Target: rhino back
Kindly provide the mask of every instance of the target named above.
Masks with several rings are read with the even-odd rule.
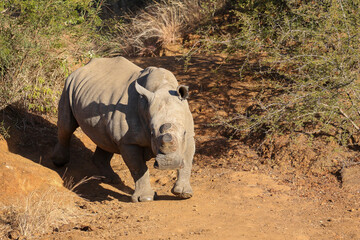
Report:
[[[68,91],[70,104],[73,114],[79,125],[86,134],[100,147],[107,151],[114,152],[118,151],[117,143],[128,129],[126,117],[128,110],[136,108],[138,106],[129,106],[128,101],[128,90],[129,86],[139,75],[142,69],[124,58],[121,57],[117,58],[104,58],[94,59],[70,75],[66,82],[66,87]]]

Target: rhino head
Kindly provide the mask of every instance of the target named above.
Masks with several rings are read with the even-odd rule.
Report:
[[[186,116],[185,111],[188,107],[186,101],[184,101],[188,96],[188,87],[183,85],[178,86],[176,90],[172,90],[169,88],[161,88],[153,92],[150,91],[135,82],[135,86],[136,90],[142,97],[146,99],[146,107],[144,108],[147,114],[144,114],[146,127],[150,130],[152,151],[155,156],[155,160],[154,167],[161,170],[168,169],[179,169],[183,167],[184,163],[183,155],[184,156],[186,136]]]

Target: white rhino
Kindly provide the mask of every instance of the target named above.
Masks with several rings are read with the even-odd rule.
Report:
[[[178,178],[172,190],[173,193],[181,198],[190,198],[194,194],[190,185],[190,176],[195,148],[193,119],[186,99],[188,95],[188,87],[179,85],[174,75],[166,69],[153,67],[142,69],[123,57],[93,59],[86,65],[73,72],[67,79],[59,102],[58,117],[58,141],[52,155],[52,160],[55,165],[61,166],[69,162],[69,148],[71,135],[79,125],[82,129],[97,146],[92,160],[108,182],[115,182],[120,180],[118,176],[111,168],[110,161],[114,153],[121,154],[135,182],[135,190],[132,198],[132,202],[145,201],[152,201],[155,193],[150,186],[149,173],[146,163],[150,158],[155,157],[154,167],[158,169],[178,169]]]

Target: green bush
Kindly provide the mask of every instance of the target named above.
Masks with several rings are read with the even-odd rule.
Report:
[[[233,30],[232,34],[227,36],[220,41],[216,39],[208,42],[212,49],[224,49],[229,52],[240,51],[244,56],[244,62],[240,68],[240,75],[249,74],[264,82],[266,86],[256,98],[257,104],[248,109],[247,113],[239,113],[231,119],[220,119],[219,124],[225,126],[234,134],[249,134],[260,131],[264,131],[268,134],[301,131],[312,135],[325,134],[333,137],[343,144],[350,144],[351,137],[359,133],[360,119],[360,81],[359,77],[360,61],[360,5],[358,1],[347,0],[319,1],[303,1],[293,0],[287,1],[244,0],[240,1],[232,1],[232,24],[226,27]]]
[[[98,15],[99,8],[97,1],[89,0],[82,1],[74,0],[7,0],[0,2],[0,109],[10,104],[15,104],[28,110],[39,112],[55,112],[58,94],[69,70],[73,65],[81,63],[83,59],[88,57],[90,50],[94,47],[92,41],[99,38],[95,29],[100,26],[101,21]]]

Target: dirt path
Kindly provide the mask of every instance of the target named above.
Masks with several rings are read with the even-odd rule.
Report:
[[[130,197],[124,197],[116,198],[116,194],[123,196],[131,196],[122,186],[110,186],[106,184],[100,184],[104,189],[112,193],[108,200],[96,201],[81,201],[80,205],[90,215],[73,226],[72,230],[50,235],[56,239],[89,239],[252,239],[360,239],[360,210],[346,205],[340,198],[336,200],[311,191],[308,197],[299,197],[300,191],[290,189],[291,185],[279,183],[278,176],[270,172],[266,174],[208,167],[202,168],[196,165],[192,178],[192,184],[196,195],[188,200],[179,200],[172,196],[170,191],[175,178],[175,172],[160,171],[150,168],[152,185],[159,195],[158,200],[150,203],[135,204],[128,202]],[[114,168],[128,186],[132,187],[132,180],[124,164],[116,158],[113,162]],[[92,231],[73,230],[84,228]],[[92,198],[100,197],[98,192]],[[92,188],[89,184],[83,188]],[[82,192],[86,195],[89,191]]]
[[[158,195],[158,201],[134,204],[129,201],[133,186],[130,174],[118,155],[112,162],[113,167],[122,179],[125,185],[108,185],[96,180],[92,180],[79,186],[75,190],[81,197],[76,195],[68,199],[68,205],[72,208],[76,208],[77,217],[69,219],[67,223],[54,228],[45,234],[35,235],[31,239],[152,239],[299,239],[360,239],[360,210],[355,196],[334,187],[329,194],[321,194],[312,189],[306,190],[307,196],[302,195],[303,191],[291,184],[285,184],[279,179],[279,175],[271,172],[264,173],[245,171],[236,171],[226,168],[217,168],[194,166],[192,181],[195,194],[193,198],[186,200],[180,200],[173,197],[170,191],[175,178],[175,171],[158,171],[150,167],[152,184]],[[67,176],[72,176],[79,179],[90,172],[80,165],[84,162],[76,163],[76,159],[78,152],[76,147],[73,151],[73,163],[69,165],[63,178],[67,180]],[[9,168],[16,166],[19,156],[15,154],[8,154],[6,158],[1,160]],[[78,130],[76,136],[83,141],[88,149],[96,147]],[[37,176],[28,175],[26,181],[36,185]],[[41,171],[47,171],[52,174],[52,170],[46,168]],[[17,166],[17,171],[26,171]],[[63,188],[58,192],[69,191]],[[341,197],[345,193],[346,200]],[[334,191],[340,191],[338,196]],[[57,178],[51,175],[50,179]]]
[[[74,185],[87,177],[98,175],[97,169],[90,163],[91,155],[96,146],[78,129],[72,141],[71,162],[66,168],[55,168],[48,158],[56,141],[56,131],[55,120],[24,113],[20,118],[16,112],[8,110],[2,114],[4,123],[12,124],[10,140],[0,142],[0,204],[0,231],[4,232],[0,237],[16,239],[22,234],[10,230],[20,228],[12,223],[22,219],[9,218],[9,212],[19,199],[23,205],[35,191],[46,200],[49,196],[40,194],[55,188],[51,195],[51,202],[45,201],[39,208],[47,209],[45,215],[57,214],[45,227],[28,235],[27,239],[203,239],[360,239],[360,210],[359,193],[342,188],[336,176],[330,175],[306,176],[260,164],[263,160],[251,149],[239,141],[229,141],[208,125],[215,115],[227,116],[233,109],[241,110],[251,105],[251,96],[256,95],[257,89],[256,84],[247,80],[234,84],[232,80],[237,76],[236,63],[223,62],[219,57],[210,62],[203,58],[194,58],[187,72],[174,57],[135,59],[138,64],[145,66],[153,65],[165,67],[174,72],[180,82],[189,85],[192,92],[190,103],[196,126],[197,151],[194,161],[194,169],[191,180],[195,195],[189,200],[179,200],[170,193],[176,175],[174,171],[159,171],[152,168],[152,162],[149,163],[152,185],[159,196],[155,202],[133,204],[129,201],[133,188],[133,182],[127,169],[119,156],[113,158],[112,165],[124,184],[114,185],[105,184],[98,180],[90,180],[75,188]],[[25,220],[25,226],[41,225],[45,218],[35,217],[41,209],[35,209],[30,217]],[[72,193],[62,185],[74,188]],[[228,111],[220,110],[226,107]],[[218,69],[219,64],[224,68]]]

